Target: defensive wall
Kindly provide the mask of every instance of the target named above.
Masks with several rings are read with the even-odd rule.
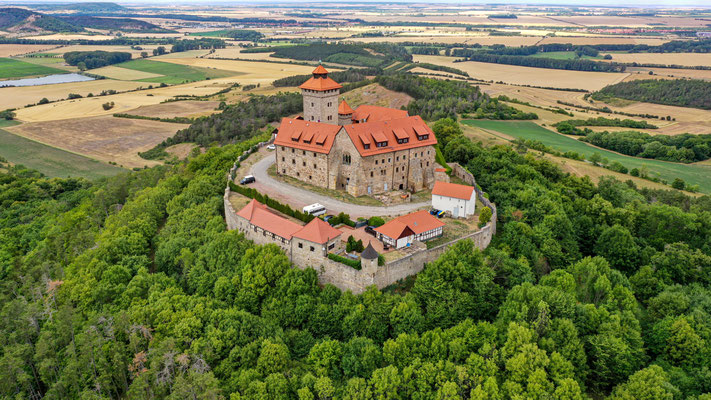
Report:
[[[412,275],[419,273],[424,268],[426,264],[435,260],[450,247],[460,241],[468,239],[472,241],[476,247],[482,250],[487,247],[496,231],[497,210],[495,205],[488,200],[477,186],[473,175],[458,164],[451,163],[452,173],[456,176],[474,187],[480,202],[492,210],[492,218],[485,226],[475,232],[429,249],[417,251],[405,257],[389,262],[382,266],[362,260],[362,269],[358,270],[325,257],[310,257],[308,265],[300,261],[304,259],[301,255],[286,253],[295,266],[302,269],[311,268],[316,270],[321,284],[331,284],[344,291],[348,290],[356,294],[361,293],[374,284],[379,289],[384,288]],[[229,230],[239,229],[239,221],[236,213],[229,200],[231,191],[228,183],[224,195],[224,206],[226,223]],[[251,230],[241,230],[247,238],[259,244],[264,244],[264,236]],[[228,181],[233,179],[239,164],[235,163],[227,177]],[[241,156],[239,161],[244,160],[251,152],[247,152]],[[260,148],[270,142],[259,143]]]

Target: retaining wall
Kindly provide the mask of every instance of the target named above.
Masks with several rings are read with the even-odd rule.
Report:
[[[383,266],[368,265],[364,264],[360,271],[322,256],[317,263],[312,262],[308,265],[298,265],[291,254],[287,254],[299,269],[312,268],[316,270],[321,284],[331,284],[344,291],[350,291],[356,294],[361,293],[374,284],[380,290],[412,275],[419,273],[424,268],[426,264],[435,260],[451,246],[462,240],[471,239],[476,247],[482,250],[487,247],[496,231],[496,221],[497,213],[496,206],[487,199],[482,191],[477,187],[473,175],[456,163],[452,163],[453,174],[476,188],[477,196],[481,203],[492,209],[492,218],[490,222],[478,231],[451,241],[430,249],[418,251],[400,259],[387,263]],[[230,188],[227,184],[224,196],[224,205],[226,225],[229,230],[238,229],[238,218],[234,209],[229,201]],[[236,162],[226,178],[229,180],[234,179],[234,174],[237,168]],[[249,230],[244,232],[246,237],[254,241],[254,232]]]

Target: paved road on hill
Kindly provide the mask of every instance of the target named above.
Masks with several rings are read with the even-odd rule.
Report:
[[[255,176],[256,182],[250,185],[260,192],[300,210],[308,204],[319,203],[325,206],[329,214],[336,214],[343,212],[349,214],[352,218],[391,215],[401,215],[431,205],[430,201],[415,203],[408,203],[389,206],[372,206],[358,205],[347,203],[276,180],[267,173],[267,169],[275,162],[274,154],[270,153],[252,166],[249,173]]]

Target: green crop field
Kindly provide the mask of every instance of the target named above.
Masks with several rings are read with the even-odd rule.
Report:
[[[81,177],[92,179],[116,175],[127,170],[100,162],[96,160],[49,146],[15,135],[0,129],[0,156],[15,164],[21,164],[29,168],[35,169],[50,177]],[[10,126],[8,122],[0,121],[0,127]]]
[[[122,68],[163,75],[158,77],[139,79],[140,82],[147,82],[173,84],[216,78],[234,76],[240,74],[235,72],[222,70],[187,66],[173,63],[138,59],[115,65]]]
[[[222,37],[226,35],[227,33],[231,31],[232,30],[214,30],[216,31],[195,32],[190,33],[189,36],[206,37]]]
[[[628,156],[595,147],[588,144],[546,129],[532,122],[477,120],[466,120],[462,123],[472,126],[481,128],[488,131],[498,132],[510,136],[527,140],[535,140],[562,152],[573,151],[584,155],[587,159],[595,152],[606,158],[611,162],[618,161],[629,169],[636,168],[647,168],[651,176],[656,176],[671,183],[676,178],[680,178],[690,184],[699,185],[701,192],[711,193],[711,166],[707,165],[674,163]]]
[[[19,60],[7,58],[0,58],[0,79],[18,78],[32,76],[48,75],[66,73],[66,71]]]

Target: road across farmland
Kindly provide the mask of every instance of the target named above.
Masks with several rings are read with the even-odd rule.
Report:
[[[274,179],[267,172],[268,168],[276,162],[272,152],[252,166],[249,173],[255,176],[256,182],[251,185],[261,193],[285,203],[298,210],[309,204],[319,203],[325,206],[329,214],[348,213],[352,218],[390,215],[401,215],[431,205],[430,201],[415,203],[400,204],[389,206],[369,206],[346,203],[321,194],[315,193]]]

